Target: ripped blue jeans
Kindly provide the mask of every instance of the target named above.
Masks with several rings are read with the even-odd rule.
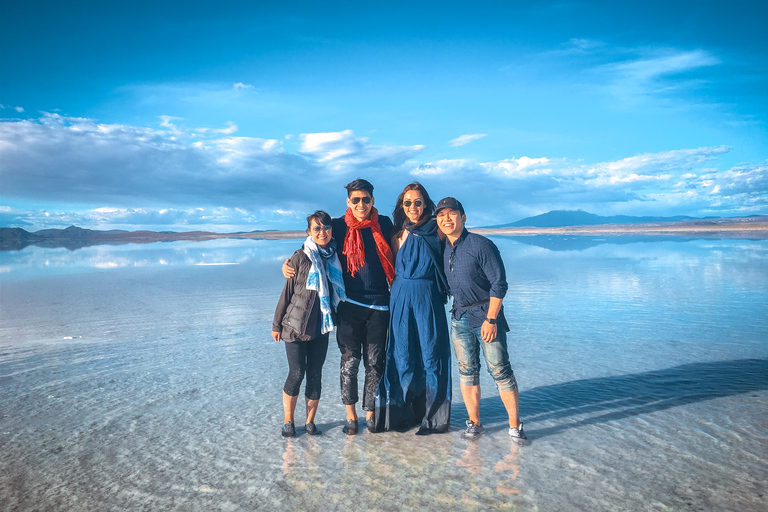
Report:
[[[506,334],[502,329],[498,330],[496,339],[489,343],[484,342],[481,336],[481,327],[471,328],[466,314],[461,320],[451,319],[451,337],[455,355],[459,364],[460,382],[466,386],[474,386],[479,385],[480,362],[479,353],[482,348],[488,371],[493,378],[500,392],[511,392],[518,388],[514,374],[510,364],[507,347]]]

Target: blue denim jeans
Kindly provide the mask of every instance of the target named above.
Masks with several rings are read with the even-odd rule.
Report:
[[[479,385],[480,362],[479,353],[482,348],[488,371],[493,378],[500,392],[510,392],[517,389],[517,383],[509,361],[506,337],[506,332],[499,328],[496,339],[489,343],[483,341],[480,327],[472,329],[466,315],[460,320],[451,319],[451,337],[456,358],[459,364],[460,380],[461,384],[468,386]]]

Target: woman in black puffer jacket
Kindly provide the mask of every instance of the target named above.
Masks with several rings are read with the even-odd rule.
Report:
[[[334,327],[335,310],[339,302],[346,299],[342,274],[331,229],[331,218],[325,211],[318,211],[307,217],[307,237],[301,249],[297,250],[290,259],[292,268],[298,269],[294,277],[287,279],[275,312],[272,329],[272,336],[275,341],[284,340],[289,366],[289,373],[283,389],[284,424],[282,430],[283,437],[295,437],[294,412],[297,404],[300,387],[306,373],[307,381],[305,388],[306,408],[306,432],[310,435],[320,435],[314,422],[321,391],[322,368],[327,352],[329,333]]]

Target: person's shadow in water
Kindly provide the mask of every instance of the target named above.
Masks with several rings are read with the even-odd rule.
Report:
[[[768,389],[768,359],[745,359],[740,360],[692,363],[665,369],[632,374],[579,380],[522,390],[520,394],[520,416],[532,438],[540,438],[580,426],[604,423],[707,400]],[[487,410],[494,420],[506,420],[506,413],[498,396],[481,399],[481,415]],[[585,415],[589,416],[536,430],[535,423],[546,420],[559,419]],[[502,421],[503,425],[499,429],[506,429],[506,421]]]

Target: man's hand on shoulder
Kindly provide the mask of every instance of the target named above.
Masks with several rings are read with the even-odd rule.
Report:
[[[287,279],[293,278],[296,273],[296,271],[290,264],[290,259],[286,259],[285,263],[281,267],[283,275]]]

